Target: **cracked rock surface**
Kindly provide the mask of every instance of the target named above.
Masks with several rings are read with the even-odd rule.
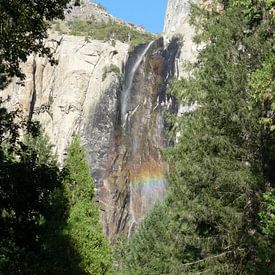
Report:
[[[162,199],[166,190],[165,174],[168,168],[161,154],[161,150],[169,145],[166,133],[167,124],[164,118],[167,112],[178,113],[178,107],[176,99],[166,93],[169,81],[174,77],[185,75],[182,64],[187,61],[195,61],[197,49],[192,40],[194,32],[189,23],[189,5],[187,0],[168,0],[164,37],[165,43],[162,38],[153,41],[146,45],[139,45],[130,51],[129,44],[116,41],[100,41],[77,36],[61,35],[55,32],[51,33],[47,43],[55,53],[55,58],[58,62],[58,66],[51,66],[47,59],[32,55],[22,67],[26,76],[24,86],[18,85],[16,78],[2,93],[2,99],[11,98],[6,104],[9,110],[20,109],[26,117],[39,121],[49,137],[61,166],[66,156],[66,151],[74,133],[78,133],[86,150],[90,168],[97,187],[97,200],[100,206],[105,232],[112,242],[122,231],[130,237],[155,202]],[[84,16],[83,20],[88,20],[90,5],[86,0],[84,6],[75,9],[71,17]],[[178,40],[173,38],[178,35],[183,36],[183,43],[180,51]],[[117,70],[110,71],[110,67],[119,69],[122,75],[118,75]],[[105,11],[101,9],[98,12],[105,18]]]
[[[7,105],[9,109],[20,108],[25,115],[32,116],[32,120],[39,120],[46,132],[55,148],[60,163],[62,163],[64,158],[64,154],[74,132],[79,133],[84,141],[87,139],[84,134],[87,121],[96,111],[97,105],[111,88],[119,83],[119,77],[111,72],[107,74],[104,80],[102,78],[105,68],[112,64],[118,67],[121,71],[126,61],[128,53],[129,45],[118,41],[113,46],[112,43],[95,40],[86,41],[84,37],[69,36],[65,35],[61,36],[53,33],[47,43],[55,50],[55,57],[58,62],[58,66],[51,66],[46,59],[33,56],[29,58],[28,62],[23,65],[23,70],[26,74],[26,78],[23,86],[18,85],[15,78],[6,90],[2,92],[2,98],[4,99],[10,96],[11,98]]]

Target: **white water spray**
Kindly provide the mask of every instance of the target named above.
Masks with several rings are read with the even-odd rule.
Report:
[[[136,72],[144,58],[144,57],[150,48],[154,41],[151,41],[143,50],[140,54],[140,55],[135,62],[135,63],[131,70],[129,75],[129,79],[127,87],[123,90],[121,104],[121,113],[123,125],[125,125],[127,118],[127,110],[128,102],[130,97],[133,81]]]
[[[130,238],[132,231],[133,226],[136,224],[138,224],[137,220],[136,222],[134,207],[133,209],[133,187],[131,182],[130,185],[130,207],[129,211],[131,215],[131,220],[130,225],[128,231],[128,238]]]

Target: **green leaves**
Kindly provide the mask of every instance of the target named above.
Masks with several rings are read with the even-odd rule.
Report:
[[[260,123],[261,123],[271,131],[275,131],[275,82],[274,77],[275,65],[275,58],[274,53],[269,53],[262,63],[262,67],[253,72],[250,78],[250,85],[253,92],[253,97],[256,103],[260,105],[262,109],[262,115],[260,119]]]
[[[47,32],[48,24],[46,20],[52,21],[54,19],[64,19],[64,10],[69,2],[69,0],[50,1],[26,0],[1,0],[0,5],[0,89],[3,89],[8,83],[11,77],[15,76],[23,80],[24,76],[20,68],[20,62],[25,62],[31,53],[36,53],[40,55],[46,55],[53,62],[53,57],[50,48],[46,47],[44,43],[44,39],[47,38]]]
[[[15,114],[8,114],[3,107],[0,111],[0,129],[1,133],[0,164],[0,274],[105,274],[111,270],[112,264],[112,254],[108,242],[102,232],[102,227],[99,220],[99,210],[94,201],[94,183],[91,177],[84,150],[80,144],[79,138],[75,138],[68,150],[68,156],[63,173],[58,169],[55,158],[52,154],[48,139],[39,131],[34,134],[28,133],[21,142],[18,131],[25,123],[17,124],[14,120]]]
[[[112,73],[116,75],[116,76],[120,76],[121,74],[120,68],[113,64],[112,64],[108,66],[105,66],[103,70],[102,80],[103,82],[106,78],[108,74]]]
[[[98,22],[78,20],[77,19],[72,21],[66,22],[61,26],[60,22],[56,22],[54,26],[56,31],[63,33],[67,33],[71,35],[84,36],[89,40],[89,38],[106,41],[111,41],[114,45],[116,40],[123,42],[130,43],[132,46],[148,42],[150,40],[152,40],[153,36],[151,33],[143,32],[135,29],[135,28],[128,26],[124,24],[120,24],[114,21],[104,22]]]
[[[269,238],[274,239],[275,239],[275,196],[270,192],[268,192],[263,195],[265,207],[265,212],[262,212],[260,213],[261,221],[263,225],[263,231]]]
[[[9,274],[27,273],[31,274],[35,271],[43,270],[37,267],[39,260],[42,268],[43,264],[39,257],[44,245],[43,241],[44,227],[50,218],[52,199],[53,193],[61,186],[59,170],[54,159],[51,154],[51,147],[47,144],[46,139],[39,131],[28,133],[28,140],[33,142],[22,141],[19,137],[19,131],[26,131],[26,126],[25,122],[17,122],[18,118],[15,113],[8,114],[3,107],[1,110],[0,123],[1,133],[0,156],[1,160],[0,165],[0,267],[0,273]],[[39,141],[39,140],[43,140],[43,147]]]
[[[64,187],[66,192],[66,196],[68,200],[68,214],[67,225],[63,231],[65,235],[71,239],[75,250],[79,255],[79,266],[85,274],[106,274],[112,270],[112,253],[107,239],[103,234],[103,230],[99,218],[99,209],[94,200],[94,192],[95,184],[91,177],[88,164],[86,158],[84,149],[80,144],[80,138],[75,136],[71,144],[68,149],[68,156],[65,162],[64,172],[65,170]]]
[[[170,163],[169,186],[167,198],[163,205],[159,206],[145,219],[144,224],[129,243],[130,259],[126,261],[126,266],[133,272],[137,270],[143,274],[156,274],[156,270],[161,274],[256,274],[263,272],[270,275],[273,269],[270,264],[274,255],[273,247],[274,241],[263,235],[259,215],[260,211],[265,233],[269,234],[273,229],[273,203],[269,196],[266,211],[262,212],[262,195],[267,189],[268,185],[274,185],[274,135],[264,129],[259,121],[259,117],[268,117],[266,111],[272,110],[273,90],[273,63],[272,46],[270,33],[271,23],[269,16],[270,3],[265,1],[212,1],[215,3],[223,3],[223,9],[205,9],[194,6],[192,21],[198,30],[197,41],[207,42],[199,54],[197,62],[187,78],[171,83],[171,93],[176,96],[184,107],[197,101],[197,109],[171,118],[173,138],[177,137],[175,144],[164,154]],[[161,212],[161,208],[166,210],[155,219],[154,215]],[[161,254],[161,263],[154,259]],[[141,255],[143,251],[150,251],[145,256]],[[158,230],[163,226],[167,229],[164,231]]]
[[[80,145],[80,141],[78,137],[74,137],[72,142],[68,149],[68,157],[65,162],[65,171],[66,175],[64,181],[66,187],[68,191],[68,196],[70,196],[70,201],[73,205],[77,200],[85,199],[86,198],[92,201],[94,194],[94,190],[95,186],[90,174],[90,172],[85,153],[84,148]]]

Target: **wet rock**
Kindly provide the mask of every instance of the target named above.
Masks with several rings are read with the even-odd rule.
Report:
[[[92,174],[96,182],[97,200],[100,206],[102,219],[106,233],[113,242],[122,231],[130,237],[137,228],[144,217],[157,201],[163,199],[166,189],[166,183],[164,175],[168,168],[162,157],[161,150],[169,145],[166,129],[170,127],[164,118],[167,112],[177,113],[179,108],[175,98],[167,93],[168,82],[174,76],[178,77],[186,73],[181,68],[182,62],[195,60],[196,49],[192,41],[194,33],[188,22],[188,12],[187,1],[169,0],[165,28],[165,40],[159,39],[148,44],[136,46],[130,54],[128,43],[88,40],[83,37],[77,37],[52,33],[47,43],[55,50],[55,55],[59,65],[52,68],[46,59],[33,56],[22,66],[26,75],[25,86],[17,85],[16,78],[2,94],[3,99],[12,97],[7,106],[10,110],[19,107],[31,119],[40,121],[53,144],[60,163],[62,164],[66,155],[66,149],[71,140],[73,133],[78,133],[85,147]],[[88,2],[78,7],[68,16],[72,18],[89,19],[91,8]],[[116,65],[124,75],[119,76],[111,72],[103,78],[106,67]],[[178,34],[184,35],[183,49],[179,50]],[[99,12],[104,20],[105,12],[102,8]]]
[[[129,237],[138,226],[144,217],[156,202],[163,199],[166,189],[166,182],[164,176],[168,165],[162,159],[161,150],[167,146],[168,142],[166,134],[164,115],[167,111],[177,111],[176,101],[167,94],[167,85],[174,73],[174,62],[178,52],[177,42],[173,40],[173,51],[164,50],[163,40],[159,39],[147,45],[141,45],[135,48],[130,54],[126,65],[121,89],[117,95],[117,113],[112,116],[115,120],[110,124],[113,129],[112,138],[106,147],[104,169],[98,169],[99,200],[101,204],[102,216],[105,225],[105,229],[111,240],[115,239],[119,233],[124,232]],[[97,129],[98,125],[105,124],[98,121],[94,124]],[[169,107],[167,102],[172,102]],[[105,119],[100,115],[101,120]]]

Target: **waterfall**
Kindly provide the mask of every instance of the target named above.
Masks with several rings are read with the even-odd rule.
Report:
[[[130,195],[130,203],[129,212],[131,216],[130,215],[131,220],[129,225],[128,234],[127,233],[128,239],[131,235],[133,226],[138,223],[135,217],[135,212],[133,206],[133,183],[130,183],[130,189],[129,187]]]
[[[155,203],[163,200],[167,186],[165,176],[168,166],[162,157],[161,150],[167,147],[169,142],[166,130],[167,125],[163,114],[177,109],[177,105],[171,96],[167,95],[169,80],[173,77],[175,60],[178,52],[178,41],[171,42],[166,50],[162,37],[145,45],[137,45],[130,54],[125,65],[124,77],[122,87],[118,86],[117,94],[112,89],[108,95],[102,98],[102,104],[97,105],[103,110],[98,112],[98,120],[96,125],[99,129],[107,123],[102,119],[111,120],[115,130],[110,143],[106,149],[107,160],[101,169],[102,177],[99,183],[99,196],[102,208],[102,218],[104,222],[106,232],[112,242],[122,231],[130,238],[137,229],[148,212],[154,207]],[[105,102],[116,103],[116,113],[108,114],[110,108]],[[111,100],[117,96],[117,101]]]
[[[136,73],[136,72],[144,58],[146,54],[150,48],[154,41],[151,41],[143,50],[138,57],[133,66],[129,74],[129,79],[125,89],[124,89],[122,93],[121,108],[121,112],[122,122],[124,126],[127,120],[127,108],[131,92],[134,77]]]

